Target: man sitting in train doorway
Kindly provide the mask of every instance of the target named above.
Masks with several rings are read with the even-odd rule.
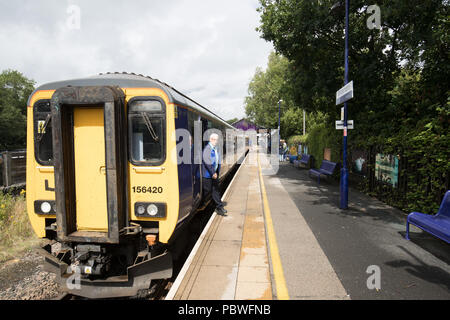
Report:
[[[224,207],[225,203],[221,201],[221,198],[219,190],[220,157],[217,147],[219,136],[217,133],[212,133],[209,139],[209,143],[205,147],[203,151],[202,167],[203,177],[203,190],[205,194],[211,193],[212,198],[216,205],[216,211],[219,215],[226,216],[227,211]]]

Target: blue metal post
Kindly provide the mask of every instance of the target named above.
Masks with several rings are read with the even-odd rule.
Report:
[[[347,124],[348,120],[347,105],[347,101],[344,104],[344,116],[343,151],[343,162],[341,170],[340,191],[340,209],[348,209],[348,181],[347,158]],[[349,29],[349,0],[346,0],[345,3],[346,16],[345,17],[345,77],[344,81],[346,86],[348,83],[348,74],[349,70],[348,59],[348,51]]]

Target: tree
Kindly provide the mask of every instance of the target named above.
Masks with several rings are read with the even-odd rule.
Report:
[[[13,70],[4,70],[0,75],[0,150],[23,148],[26,146],[26,122],[27,102],[28,98],[33,91],[35,82],[27,78],[17,71]]]
[[[391,97],[389,93],[395,86],[398,78],[406,69],[411,74],[420,74],[419,91],[423,104],[417,105],[419,112],[409,116],[417,121],[425,117],[436,117],[439,113],[435,107],[432,111],[427,105],[445,105],[447,101],[450,75],[449,51],[449,0],[443,0],[381,0],[376,3],[381,7],[382,20],[382,30],[367,28],[367,20],[370,16],[366,11],[368,2],[361,0],[351,0],[350,5],[350,44],[349,53],[350,73],[349,78],[355,82],[355,99],[349,103],[349,116],[358,123],[358,134],[365,137],[373,135],[380,136],[395,134],[400,129],[396,124],[396,110],[390,108]],[[335,92],[343,85],[344,43],[344,11],[330,11],[336,0],[260,0],[261,25],[258,29],[265,40],[271,41],[278,52],[287,58],[292,66],[292,71],[288,75],[294,88],[293,97],[296,105],[311,111],[315,110],[322,111],[330,115],[330,120],[337,119],[340,109],[334,105]]]
[[[229,124],[232,124],[240,119],[236,118],[233,118],[225,121]]]
[[[381,30],[366,27],[371,14],[366,12],[369,3],[362,0],[350,0],[349,61],[350,66],[349,79],[354,81],[355,98],[349,102],[349,118],[355,120],[355,129],[349,132],[349,149],[371,150],[400,156],[404,164],[399,175],[403,185],[384,193],[383,200],[407,211],[436,212],[443,195],[450,187],[450,150],[448,146],[450,142],[450,49],[450,0],[378,0],[377,4],[381,10]],[[300,106],[310,111],[318,111],[316,119],[322,121],[308,126],[307,143],[316,159],[320,159],[324,147],[332,147],[332,151],[341,149],[333,124],[339,116],[339,107],[335,106],[335,92],[343,85],[344,71],[344,19],[343,0],[339,1],[338,11],[330,10],[337,0],[260,0],[261,23],[258,29],[265,40],[272,42],[276,52],[287,58],[291,68],[287,80],[294,89],[292,93],[293,106]],[[376,191],[383,195],[383,187]]]
[[[285,137],[302,132],[302,111],[294,106],[293,95],[293,90],[289,82],[290,64],[286,58],[273,52],[269,56],[267,68],[265,71],[258,67],[248,87],[248,95],[245,99],[245,108],[247,117],[255,123],[263,127],[270,128],[278,128],[278,100],[283,100],[281,104],[281,135]]]

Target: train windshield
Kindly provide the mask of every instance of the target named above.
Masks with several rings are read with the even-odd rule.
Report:
[[[165,157],[164,140],[164,124],[165,115],[162,103],[156,100],[136,100],[129,103],[128,113],[130,124],[130,151],[131,163],[139,165],[158,165],[162,163]]]
[[[46,100],[42,100],[37,102],[34,107],[35,149],[35,155],[36,159],[40,164],[45,165],[53,165],[53,156],[52,133],[52,129],[50,107],[50,102]]]

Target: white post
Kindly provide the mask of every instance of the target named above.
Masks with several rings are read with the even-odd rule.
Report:
[[[307,134],[306,133],[305,122],[305,111],[303,108],[303,135]]]

